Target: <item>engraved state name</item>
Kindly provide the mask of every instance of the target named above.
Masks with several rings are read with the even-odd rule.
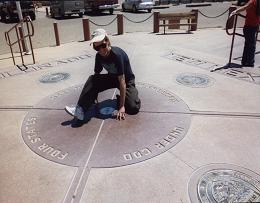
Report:
[[[36,129],[35,126],[37,122],[37,118],[35,117],[31,117],[27,119],[25,123],[25,130],[26,138],[28,139],[29,143],[33,145],[37,145],[37,150],[43,154],[51,158],[54,158],[58,160],[63,160],[69,155],[67,152],[65,153],[58,149],[57,149],[42,141],[42,139],[39,135],[39,133]]]
[[[60,65],[63,65],[77,62],[79,61],[88,59],[94,57],[90,54],[85,54],[83,55],[78,56],[62,59],[58,60],[41,64],[35,64],[26,66],[27,69],[24,69],[23,71],[17,68],[9,71],[0,72],[0,80],[3,79],[7,79],[7,78],[19,75],[44,69],[56,67]]]
[[[162,94],[164,96],[168,97],[171,102],[175,103],[180,102],[178,98],[176,98],[176,96],[171,92],[167,90],[157,87],[147,83],[138,82],[136,85],[139,87],[141,87],[151,89],[158,93]]]
[[[133,152],[123,154],[123,159],[126,161],[131,161],[146,157],[150,155],[154,152],[165,149],[165,148],[170,146],[181,138],[182,133],[183,135],[184,129],[183,127],[175,126],[174,129],[169,132],[167,136],[161,139],[150,147],[145,147],[141,149],[133,151]]]
[[[163,57],[182,63],[189,65],[195,66],[206,70],[215,70],[219,73],[225,75],[238,79],[248,82],[254,83],[259,85],[260,83],[260,79],[259,81],[260,74],[258,73],[251,73],[247,71],[240,69],[242,70],[238,70],[234,68],[222,68],[226,66],[225,65],[217,64],[213,62],[205,61],[207,60],[198,59],[187,56],[186,56],[172,52],[168,54],[163,56]]]
[[[240,179],[245,181],[249,183],[255,187],[259,190],[260,190],[260,183],[259,181],[254,179],[248,175],[244,173],[238,172],[240,171],[235,171],[235,172],[233,176]]]
[[[59,91],[54,94],[53,94],[48,97],[52,100],[55,100],[64,95],[68,95],[75,91],[77,91],[81,89],[83,87],[81,86],[75,86],[73,87]]]

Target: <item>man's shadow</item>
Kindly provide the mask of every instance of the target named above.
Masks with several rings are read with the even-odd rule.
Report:
[[[117,100],[115,99],[107,99],[109,100],[105,100],[99,103],[93,104],[87,112],[85,112],[85,116],[83,121],[73,118],[73,119],[65,121],[61,123],[62,126],[66,126],[70,125],[72,128],[76,128],[80,127],[85,124],[89,122],[92,118],[95,118],[103,120],[110,119],[115,119],[114,112],[116,109],[117,111]]]

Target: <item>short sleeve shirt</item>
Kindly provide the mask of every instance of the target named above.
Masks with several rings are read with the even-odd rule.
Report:
[[[104,68],[108,73],[109,74],[120,76],[121,75],[125,75],[126,82],[127,81],[128,81],[135,78],[135,77],[132,71],[128,56],[127,55],[121,48],[112,46],[111,49],[110,55],[106,57],[102,57],[99,53],[96,54],[95,63],[95,70],[94,68],[95,73],[100,73],[103,69]]]
[[[256,8],[257,10],[257,0],[250,0],[250,4],[252,4],[252,6],[246,10],[246,17],[245,24],[246,26],[257,27],[260,22],[260,17],[255,13],[257,13]]]

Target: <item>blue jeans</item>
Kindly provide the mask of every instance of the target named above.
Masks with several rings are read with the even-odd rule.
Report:
[[[256,27],[244,26],[243,31],[245,40],[243,53],[242,60],[242,65],[249,66],[254,66],[255,58],[256,40],[257,33],[258,31],[258,27]]]

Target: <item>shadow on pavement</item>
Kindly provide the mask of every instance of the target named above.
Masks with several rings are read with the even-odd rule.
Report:
[[[229,63],[221,67],[219,67],[210,71],[210,72],[214,72],[219,70],[233,68],[242,68],[243,66],[239,64],[233,63]]]
[[[85,114],[85,117],[83,121],[79,120],[75,118],[65,121],[61,123],[62,126],[66,126],[70,125],[73,128],[77,128],[83,126],[83,125],[88,123],[92,118],[96,118],[102,120],[111,119],[115,119],[114,112],[111,111],[111,109],[114,110],[118,109],[116,108],[117,104],[116,99],[109,99],[93,105],[92,106]]]

